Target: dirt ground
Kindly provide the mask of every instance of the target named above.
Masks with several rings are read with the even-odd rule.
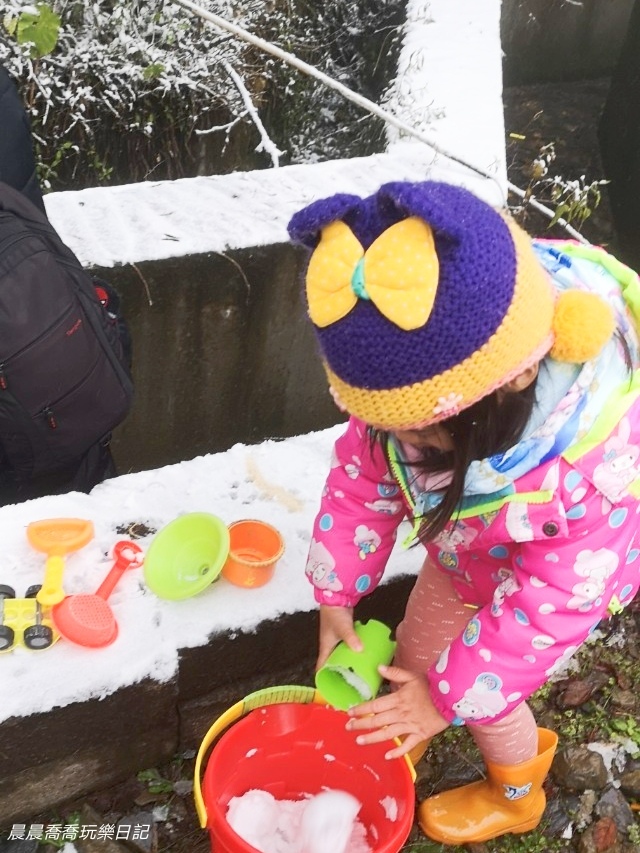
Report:
[[[531,166],[543,146],[554,144],[556,158],[550,170],[550,175],[559,175],[568,180],[576,180],[584,176],[586,183],[605,179],[599,153],[597,128],[611,81],[607,78],[563,84],[543,84],[506,89],[503,96],[505,121],[508,175],[511,183],[525,190],[531,179]],[[580,231],[590,242],[607,247],[615,255],[615,236],[607,194],[607,186],[602,188],[602,200]],[[548,232],[548,220],[531,210],[525,214],[524,223],[529,232],[538,236],[567,237],[566,231],[556,226]],[[538,200],[545,202],[544,193]]]

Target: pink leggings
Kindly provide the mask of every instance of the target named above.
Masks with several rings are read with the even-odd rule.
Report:
[[[397,648],[394,664],[411,671],[425,673],[438,658],[441,653],[463,630],[473,615],[473,611],[463,605],[456,593],[448,576],[439,570],[427,559],[424,564],[409,598],[403,620],[397,630]],[[485,761],[502,765],[514,765],[528,760],[537,754],[538,739],[536,722],[527,704],[523,702],[508,715],[493,723],[468,725],[469,729]]]

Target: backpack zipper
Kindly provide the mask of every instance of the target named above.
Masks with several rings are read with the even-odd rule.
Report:
[[[0,363],[0,392],[8,390],[9,384],[7,374],[7,369],[14,360],[37,345],[41,339],[45,338],[50,333],[51,326],[38,336],[29,342],[28,345],[21,348],[12,353],[6,360]],[[59,319],[60,324],[66,315],[61,315]],[[0,252],[2,251],[0,246]]]
[[[87,374],[61,397],[57,400],[44,406],[33,418],[44,417],[49,428],[53,430],[58,428],[57,418],[54,409],[58,403],[65,400],[74,394],[86,381],[96,367],[97,362],[94,362],[88,374]]]
[[[53,430],[57,429],[57,422],[54,414],[50,407],[46,406],[42,411],[42,413],[45,417],[47,421],[49,428]]]

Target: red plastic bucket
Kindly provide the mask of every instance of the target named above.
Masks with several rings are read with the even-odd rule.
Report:
[[[409,835],[413,823],[415,798],[413,776],[407,761],[403,758],[390,760],[384,757],[390,746],[389,742],[364,746],[355,743],[356,734],[345,729],[346,713],[321,704],[282,703],[256,708],[226,731],[214,746],[205,770],[202,789],[212,850],[216,853],[256,853],[255,848],[240,838],[225,819],[229,800],[253,789],[267,790],[278,800],[298,800],[328,789],[343,790],[354,795],[363,805],[357,818],[366,828],[368,844],[375,853],[398,853]]]

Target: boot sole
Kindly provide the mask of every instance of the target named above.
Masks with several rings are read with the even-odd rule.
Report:
[[[452,837],[438,834],[437,832],[428,831],[419,820],[419,824],[424,834],[430,839],[439,843],[451,845],[463,845],[476,842],[480,843],[510,834],[522,834],[530,831],[536,828],[540,823],[541,817],[528,822],[520,824],[516,827],[511,827],[500,832],[496,833],[490,833],[483,835],[474,835],[473,839],[467,838],[453,839]]]
[[[418,811],[418,822],[425,835],[432,840],[440,843],[452,845],[462,845],[477,842],[483,842],[509,834],[522,834],[530,831],[534,829],[540,824],[546,802],[546,798],[543,807],[539,814],[535,814],[527,819],[515,825],[511,825],[499,831],[489,831],[483,834],[473,834],[473,837],[456,837],[439,832],[428,827],[424,824]]]

